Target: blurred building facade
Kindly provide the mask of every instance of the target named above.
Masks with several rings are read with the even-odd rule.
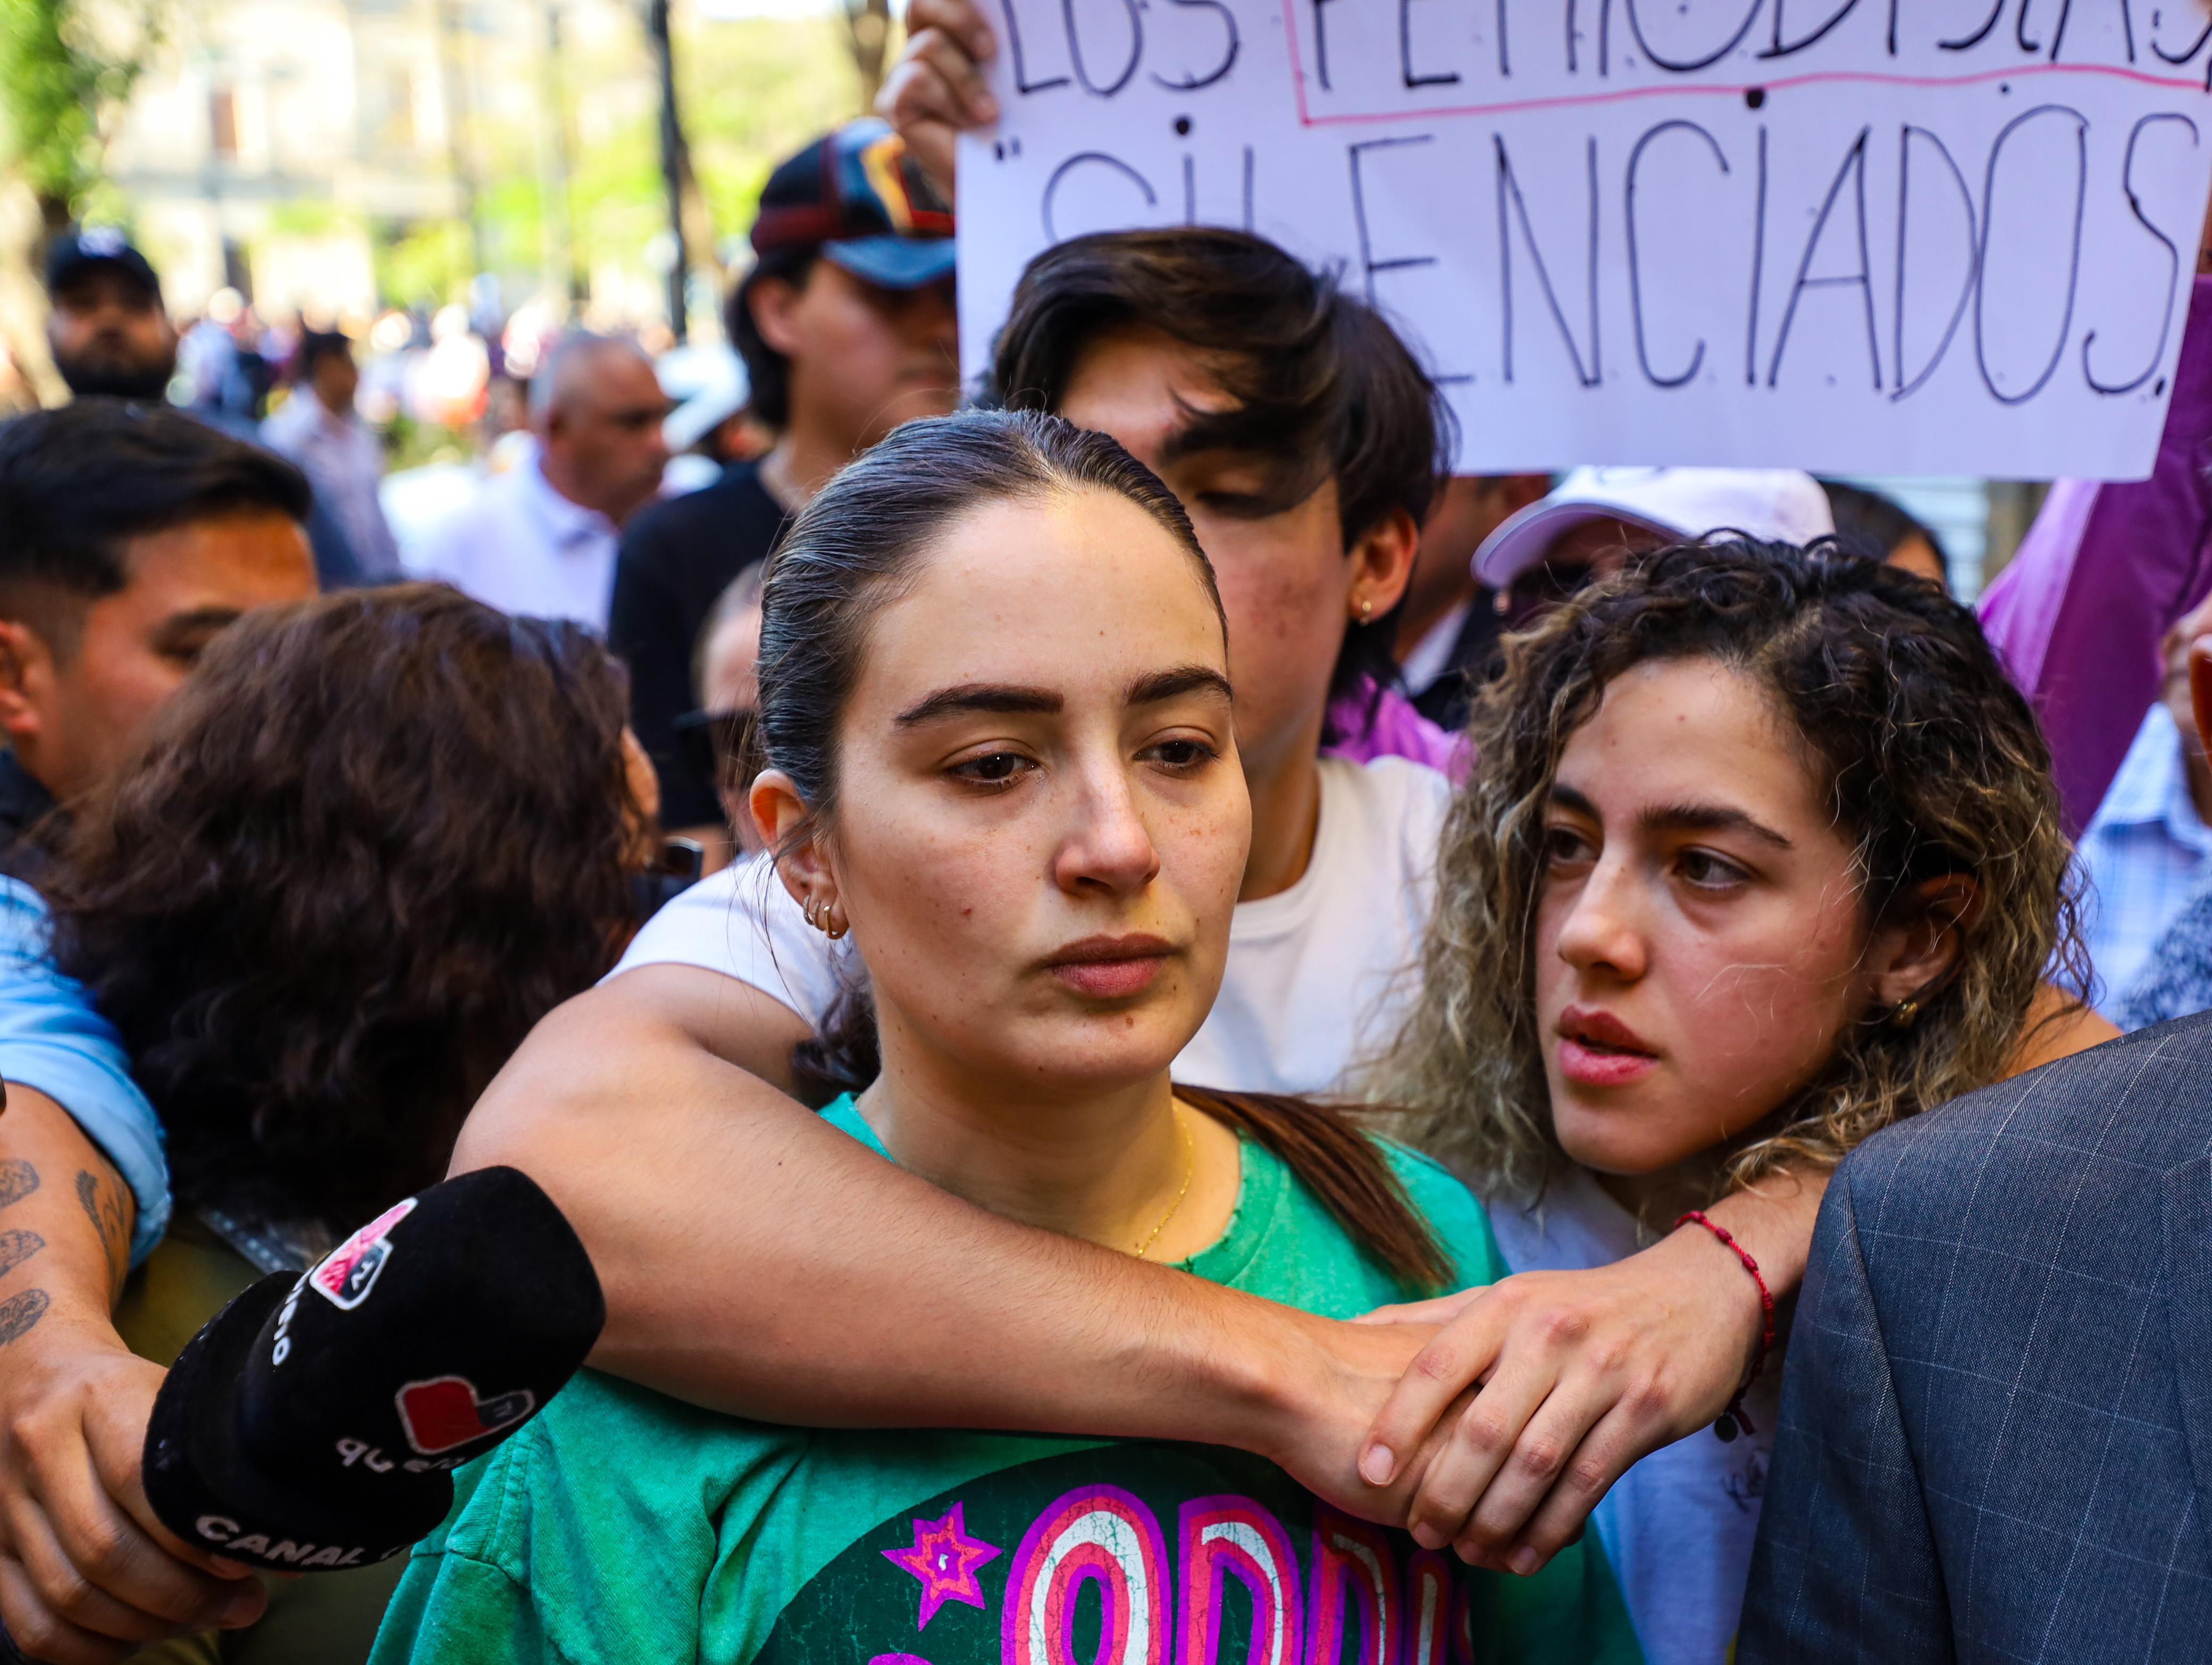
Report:
[[[237,289],[268,316],[303,310],[312,319],[364,319],[380,303],[379,258],[416,236],[452,234],[454,261],[571,294],[591,288],[592,273],[573,271],[572,240],[562,214],[577,151],[608,121],[635,122],[655,96],[634,6],[619,0],[180,0],[167,48],[139,83],[107,155],[110,179],[132,204],[139,240],[163,268],[173,307],[195,312],[220,288]],[[520,179],[536,236],[490,235],[490,210]],[[588,87],[572,66],[590,64]]]

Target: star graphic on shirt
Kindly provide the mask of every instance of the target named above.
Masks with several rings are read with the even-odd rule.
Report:
[[[915,1541],[912,1547],[882,1551],[884,1557],[921,1581],[922,1588],[917,1631],[925,1628],[945,1600],[955,1600],[981,1609],[987,1606],[975,1571],[1001,1553],[1000,1549],[965,1533],[963,1504],[956,1502],[944,1517],[936,1521],[914,1519]]]

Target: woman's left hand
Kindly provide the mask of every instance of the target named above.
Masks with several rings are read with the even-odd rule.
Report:
[[[1584,1271],[1523,1273],[1485,1289],[1370,1314],[1363,1322],[1444,1324],[1415,1359],[1374,1424],[1359,1465],[1364,1480],[1381,1486],[1398,1478],[1401,1453],[1418,1452],[1441,1418],[1456,1417],[1447,1437],[1432,1443],[1405,1521],[1425,1547],[1453,1546],[1469,1564],[1531,1574],[1575,1538],[1613,1482],[1643,1455],[1714,1422],[1742,1383],[1762,1330],[1759,1288],[1735,1255],[1707,1231],[1690,1225],[1614,1265]],[[1710,1209],[1755,1256],[1778,1298],[1801,1279],[1826,1176],[1785,1178],[1730,1198]],[[1452,1401],[1478,1382],[1480,1389],[1462,1411]]]

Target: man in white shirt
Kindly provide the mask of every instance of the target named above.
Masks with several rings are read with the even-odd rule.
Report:
[[[398,548],[378,499],[385,461],[382,444],[355,411],[359,374],[349,338],[337,331],[309,331],[304,334],[293,362],[291,396],[262,424],[261,439],[268,447],[295,463],[307,477],[319,501],[329,508],[344,533],[363,584],[387,583],[401,575]]]
[[[1242,234],[1196,228],[1082,238],[1040,256],[1024,276],[997,346],[995,386],[1111,434],[1164,478],[1187,507],[1217,573],[1228,620],[1239,743],[1254,806],[1253,849],[1233,921],[1226,977],[1212,1015],[1176,1066],[1179,1079],[1214,1088],[1292,1092],[1336,1091],[1395,1031],[1431,902],[1437,844],[1451,788],[1436,770],[1394,757],[1363,763],[1322,756],[1333,701],[1364,678],[1385,678],[1419,526],[1439,487],[1436,389],[1380,317],[1279,249]],[[744,1011],[744,1067],[788,1084],[791,1045],[823,1024],[854,962],[805,922],[768,862],[750,862],[702,882],[648,922],[616,975],[683,978],[715,972],[725,1011]]]
[[[645,355],[629,342],[579,332],[562,338],[548,354],[531,385],[531,407],[535,455],[487,481],[469,506],[433,531],[415,561],[413,576],[444,580],[489,605],[515,614],[571,619],[603,632],[607,624],[620,526],[657,494],[669,456],[661,428],[669,404]]]

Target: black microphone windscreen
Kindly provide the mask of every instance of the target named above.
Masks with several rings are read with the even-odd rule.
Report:
[[[150,1419],[143,1460],[144,1487],[155,1512],[177,1535],[237,1560],[289,1571],[338,1570],[386,1559],[433,1530],[451,1504],[451,1470],[489,1449],[541,1408],[582,1364],[605,1323],[604,1297],[584,1247],[550,1198],[518,1170],[492,1167],[451,1179],[386,1211],[303,1275],[278,1274],[246,1289],[198,1334],[173,1365]]]

